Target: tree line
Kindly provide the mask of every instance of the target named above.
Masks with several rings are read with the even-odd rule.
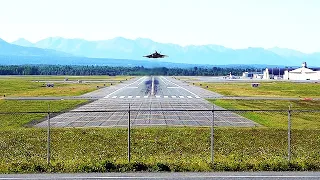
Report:
[[[236,67],[232,68],[212,67],[204,67],[182,68],[172,68],[162,67],[146,68],[142,66],[130,67],[123,67],[101,66],[88,66],[66,65],[2,65],[0,68],[0,75],[75,75],[79,76],[98,75],[107,75],[111,76],[122,75],[157,75],[180,76],[224,76],[229,75],[230,71],[234,75],[242,75],[242,72],[247,71],[254,71],[254,68],[246,68]]]

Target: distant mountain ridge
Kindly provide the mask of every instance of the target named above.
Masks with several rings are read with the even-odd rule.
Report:
[[[64,52],[60,52],[55,50],[50,49],[46,49],[31,47],[26,47],[13,44],[11,44],[1,39],[0,40],[0,55],[3,56],[29,56],[33,57],[37,56],[42,57],[49,57],[47,56],[54,57],[69,57],[74,55],[72,55]]]
[[[181,46],[176,44],[166,43],[159,43],[146,38],[138,38],[134,40],[121,37],[117,37],[109,40],[91,41],[80,39],[69,39],[58,37],[51,37],[32,43],[24,39],[20,39],[11,43],[21,46],[41,48],[42,49],[49,49],[83,57],[94,58],[130,59],[135,60],[148,60],[142,56],[152,53],[156,50],[169,56],[168,58],[154,60],[161,62],[179,63],[198,64],[223,65],[228,64],[264,64],[290,66],[299,66],[304,61],[313,66],[320,66],[320,53],[307,54],[294,50],[274,47],[270,49],[258,48],[236,49],[227,48],[223,46],[215,45],[211,44],[207,45],[197,45]]]

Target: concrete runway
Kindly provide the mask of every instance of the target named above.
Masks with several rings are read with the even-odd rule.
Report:
[[[98,100],[75,109],[69,112],[51,118],[51,125],[54,127],[116,127],[127,126],[129,113],[128,114],[129,104],[131,109],[130,116],[132,126],[210,126],[212,121],[213,115],[211,111],[207,111],[213,109],[213,105],[202,98],[209,98],[222,97],[222,95],[194,86],[188,84],[170,77],[159,76],[157,77],[139,77],[117,85],[95,91],[81,96],[82,97],[99,97]],[[214,114],[215,122],[215,126],[258,126],[258,124],[239,115],[228,111],[216,111]],[[39,127],[47,127],[47,122],[45,121],[35,125]],[[221,110],[222,108],[215,106],[215,110]],[[194,110],[208,110],[206,111],[192,111]]]

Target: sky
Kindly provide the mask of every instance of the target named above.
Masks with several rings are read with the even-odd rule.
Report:
[[[261,47],[265,48],[278,47],[298,50],[305,53],[320,52],[320,0],[0,0],[0,38],[10,42],[22,37],[32,42],[50,37],[79,38],[89,40],[105,40],[120,36],[131,39],[142,38],[149,38],[157,42],[178,44],[183,46],[188,45],[195,45],[214,44],[236,49],[252,47]]]

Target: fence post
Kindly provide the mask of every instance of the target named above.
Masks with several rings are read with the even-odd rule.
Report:
[[[212,118],[211,133],[211,162],[214,163],[214,106],[213,104],[212,113]]]
[[[50,134],[50,103],[48,106],[48,110],[47,119],[48,123],[47,127],[48,125],[47,130],[47,164],[50,165],[50,158],[51,154],[50,147],[50,143],[51,139]]]
[[[288,162],[292,161],[291,160],[291,104],[289,105],[288,116]]]
[[[128,161],[130,164],[131,154],[131,149],[130,145],[131,147],[131,141],[130,143],[131,138],[130,138],[131,136],[130,135],[131,131],[130,133],[131,127],[131,114],[130,107],[130,103],[129,103],[128,118],[128,138],[127,136],[128,142]]]

